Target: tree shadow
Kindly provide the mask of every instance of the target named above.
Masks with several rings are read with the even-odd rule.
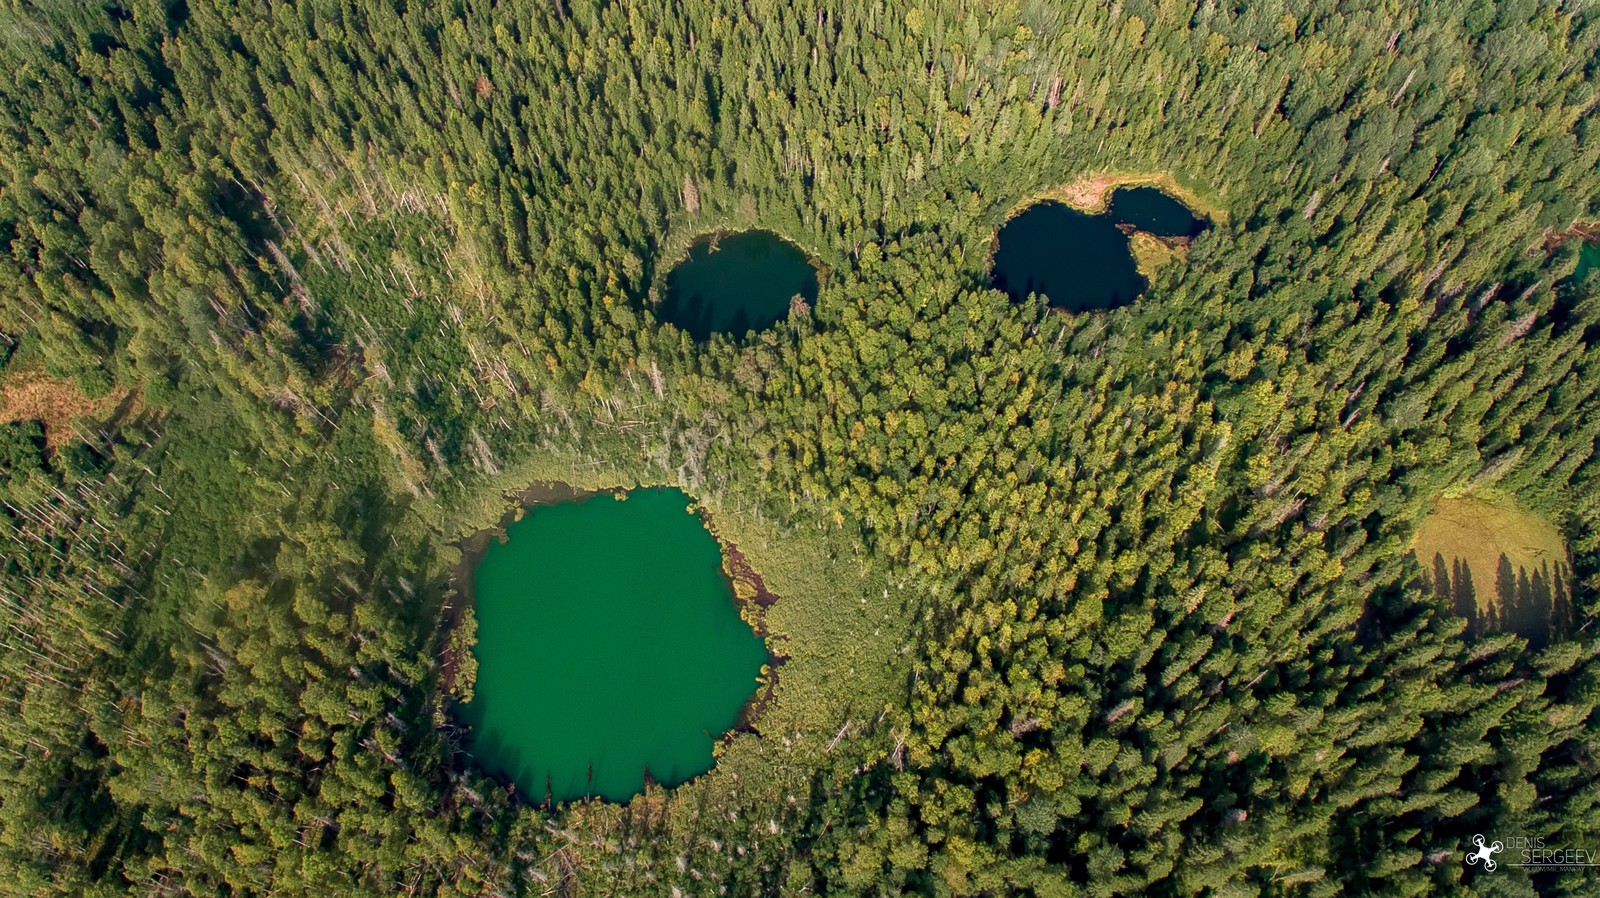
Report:
[[[1492,632],[1513,632],[1526,639],[1532,648],[1543,648],[1553,635],[1567,632],[1575,622],[1571,598],[1572,571],[1566,564],[1543,562],[1536,568],[1516,567],[1504,553],[1499,557],[1493,590],[1480,598],[1469,565],[1460,557],[1448,562],[1441,553],[1435,554],[1430,570],[1424,569],[1423,586],[1468,622],[1468,632],[1476,636]]]

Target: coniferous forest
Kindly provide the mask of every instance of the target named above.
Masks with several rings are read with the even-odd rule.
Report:
[[[0,31],[0,382],[51,400],[0,417],[0,893],[46,896],[1595,895],[1600,869],[1466,864],[1474,834],[1600,851],[1600,275],[1580,258],[1600,219],[1600,6],[1579,0],[1179,2],[640,0],[2,0]],[[455,580],[467,537],[500,521],[516,491],[541,483],[676,486],[697,499],[777,597],[758,622],[776,663],[769,697],[705,775],[625,801],[542,802],[476,763],[455,703],[470,697],[472,625]],[[1021,207],[1094,179],[1159,178],[1210,220],[1124,308],[1071,315],[992,286],[994,234]],[[1568,545],[1571,574],[1546,635],[1472,621],[1411,547],[1436,498],[1490,495],[1548,519]],[[700,341],[659,314],[668,272],[703,235],[757,229],[782,235],[823,272],[817,293],[770,328]]]

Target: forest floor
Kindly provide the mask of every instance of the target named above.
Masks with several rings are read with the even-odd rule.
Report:
[[[81,419],[102,420],[111,416],[130,397],[127,390],[113,390],[95,400],[85,396],[74,383],[52,378],[39,372],[24,371],[12,373],[0,381],[0,423],[34,420],[43,423],[47,447],[58,448],[76,437],[75,421]]]
[[[1413,545],[1418,559],[1425,569],[1431,570],[1436,556],[1443,556],[1448,566],[1459,560],[1467,565],[1480,610],[1485,610],[1490,602],[1502,603],[1504,599],[1499,593],[1501,559],[1505,557],[1514,572],[1530,576],[1541,570],[1570,571],[1567,549],[1558,527],[1544,517],[1525,511],[1506,501],[1464,497],[1460,498],[1439,498],[1417,532]]]

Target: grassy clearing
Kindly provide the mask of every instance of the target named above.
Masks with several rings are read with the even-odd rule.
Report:
[[[1175,257],[1186,255],[1186,247],[1174,246],[1150,234],[1137,230],[1130,236],[1129,245],[1138,272],[1148,281],[1153,281],[1158,271]]]
[[[1418,530],[1412,547],[1435,589],[1452,596],[1459,611],[1475,619],[1496,621],[1498,629],[1513,629],[1524,634],[1540,633],[1549,628],[1546,610],[1529,606],[1529,595],[1557,596],[1569,588],[1571,570],[1567,549],[1559,529],[1547,519],[1518,508],[1509,501],[1462,497],[1436,499],[1433,509]],[[1451,583],[1440,583],[1447,572]]]

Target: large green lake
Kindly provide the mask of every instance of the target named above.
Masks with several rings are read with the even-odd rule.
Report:
[[[474,700],[461,709],[475,759],[489,770],[509,777],[532,799],[570,800],[591,795],[621,802],[641,792],[646,778],[671,787],[710,769],[714,740],[735,725],[768,656],[763,642],[741,618],[722,568],[719,543],[688,508],[693,499],[674,488],[630,491],[623,501],[602,493],[583,501],[534,507],[507,528],[507,541],[491,543],[474,575],[478,667]]]
[[[749,331],[769,328],[790,314],[792,300],[797,294],[807,305],[815,302],[818,292],[817,272],[800,249],[769,231],[749,231],[704,237],[694,244],[686,258],[667,275],[667,295],[659,310],[660,317],[686,331],[697,341],[706,341],[716,332],[743,338]]]

